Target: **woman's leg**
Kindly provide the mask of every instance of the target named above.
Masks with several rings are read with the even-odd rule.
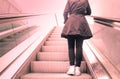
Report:
[[[82,52],[83,39],[79,37],[77,37],[76,40],[76,67],[80,67],[83,55]]]
[[[76,40],[76,62],[75,75],[78,76],[81,74],[80,69],[81,62],[82,60],[82,55],[83,57],[82,51],[83,39],[79,37],[77,37]]]
[[[74,62],[75,64],[75,59],[74,46],[75,39],[70,36],[68,39],[68,47],[69,59],[70,66],[67,72],[68,75],[74,75],[75,73],[75,69]]]
[[[70,65],[74,65],[75,61],[75,56],[74,49],[74,45],[75,39],[71,37],[69,37],[68,40],[68,49],[69,57]]]

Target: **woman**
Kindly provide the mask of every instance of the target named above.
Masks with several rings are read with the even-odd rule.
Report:
[[[64,21],[65,25],[61,34],[61,37],[67,38],[68,44],[69,57],[70,65],[69,69],[67,73],[67,74],[72,75],[79,75],[81,74],[80,69],[80,67],[82,59],[82,47],[84,39],[88,39],[92,37],[92,34],[88,24],[85,18],[85,15],[90,15],[91,13],[91,8],[90,8],[88,0],[68,0],[66,6],[64,10]],[[74,50],[75,48],[73,47],[77,47],[76,48],[76,56]],[[76,46],[75,45],[76,42]]]

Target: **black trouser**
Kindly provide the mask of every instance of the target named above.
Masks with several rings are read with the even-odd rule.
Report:
[[[68,40],[68,47],[69,57],[70,65],[75,65],[75,59],[76,61],[76,66],[80,67],[82,59],[83,54],[82,53],[83,38],[79,36],[75,36],[71,35],[73,36],[69,36],[67,40]],[[75,44],[76,46],[76,56],[75,53]]]

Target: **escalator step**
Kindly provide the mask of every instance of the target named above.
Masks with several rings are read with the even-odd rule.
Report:
[[[68,51],[67,48],[68,50],[67,46],[61,46],[57,45],[55,46],[42,46],[42,52],[67,52]]]
[[[67,61],[58,61],[60,62],[56,61],[34,61],[32,62],[31,63],[31,71],[35,73],[42,73],[40,72],[45,73],[63,73],[67,72],[69,66],[69,62]]]
[[[37,56],[37,59],[40,61],[68,61],[69,60],[68,55],[68,53],[66,52],[39,52]]]
[[[83,73],[82,72],[81,76],[70,76],[65,73],[29,73],[29,74],[22,76],[21,79],[92,79],[92,78],[89,74]]]
[[[57,46],[55,45],[63,46],[67,46],[67,41],[46,41],[45,44],[46,46],[50,45]]]
[[[31,71],[35,73],[66,73],[69,67],[69,62],[67,61],[32,61],[31,64]],[[87,69],[86,64],[86,63],[87,62],[83,61],[82,60],[80,70],[82,73],[86,73],[86,67]]]

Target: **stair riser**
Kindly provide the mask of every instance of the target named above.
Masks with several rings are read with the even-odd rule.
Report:
[[[55,30],[51,33],[61,33],[63,31],[60,29],[59,30]]]
[[[62,46],[67,46],[67,41],[47,41],[46,40],[45,45],[49,46],[47,45],[53,45],[53,46],[57,45]]]
[[[68,61],[69,60],[68,56],[69,57],[67,52],[63,53],[64,52],[56,53],[58,52],[52,53],[48,52],[48,53],[43,52],[43,54],[41,51],[39,54],[38,52],[37,59],[40,61]]]
[[[62,32],[55,32],[55,31],[51,34],[57,34],[61,35]]]
[[[43,73],[63,73],[67,72],[69,65],[69,63],[67,62],[46,62],[48,61],[44,62],[40,61],[42,62],[37,62],[35,61],[31,63],[31,68],[32,72],[38,73],[42,72]]]
[[[53,33],[50,35],[56,35],[61,36],[61,33]]]
[[[59,35],[51,35],[48,37],[55,38],[61,38],[61,36]]]
[[[31,71],[35,73],[66,73],[69,68],[69,62],[65,61],[60,61],[62,62],[58,61],[60,62],[54,61],[34,61],[32,62],[31,63]],[[87,69],[86,64],[86,62],[84,61],[81,62],[81,67],[80,71],[83,73],[87,72],[86,71],[86,67]]]
[[[50,38],[50,37],[46,40],[49,41],[67,41],[67,39],[63,38]]]
[[[56,74],[52,73],[37,73],[33,74],[35,73],[31,73],[27,75],[22,77],[21,79],[92,79],[92,77],[88,74],[84,73],[80,76],[70,76],[65,73],[54,73]]]
[[[55,46],[42,46],[42,52],[68,52],[68,47],[66,46],[61,46],[57,45]]]
[[[53,33],[50,35],[57,35],[61,36],[61,33]]]

